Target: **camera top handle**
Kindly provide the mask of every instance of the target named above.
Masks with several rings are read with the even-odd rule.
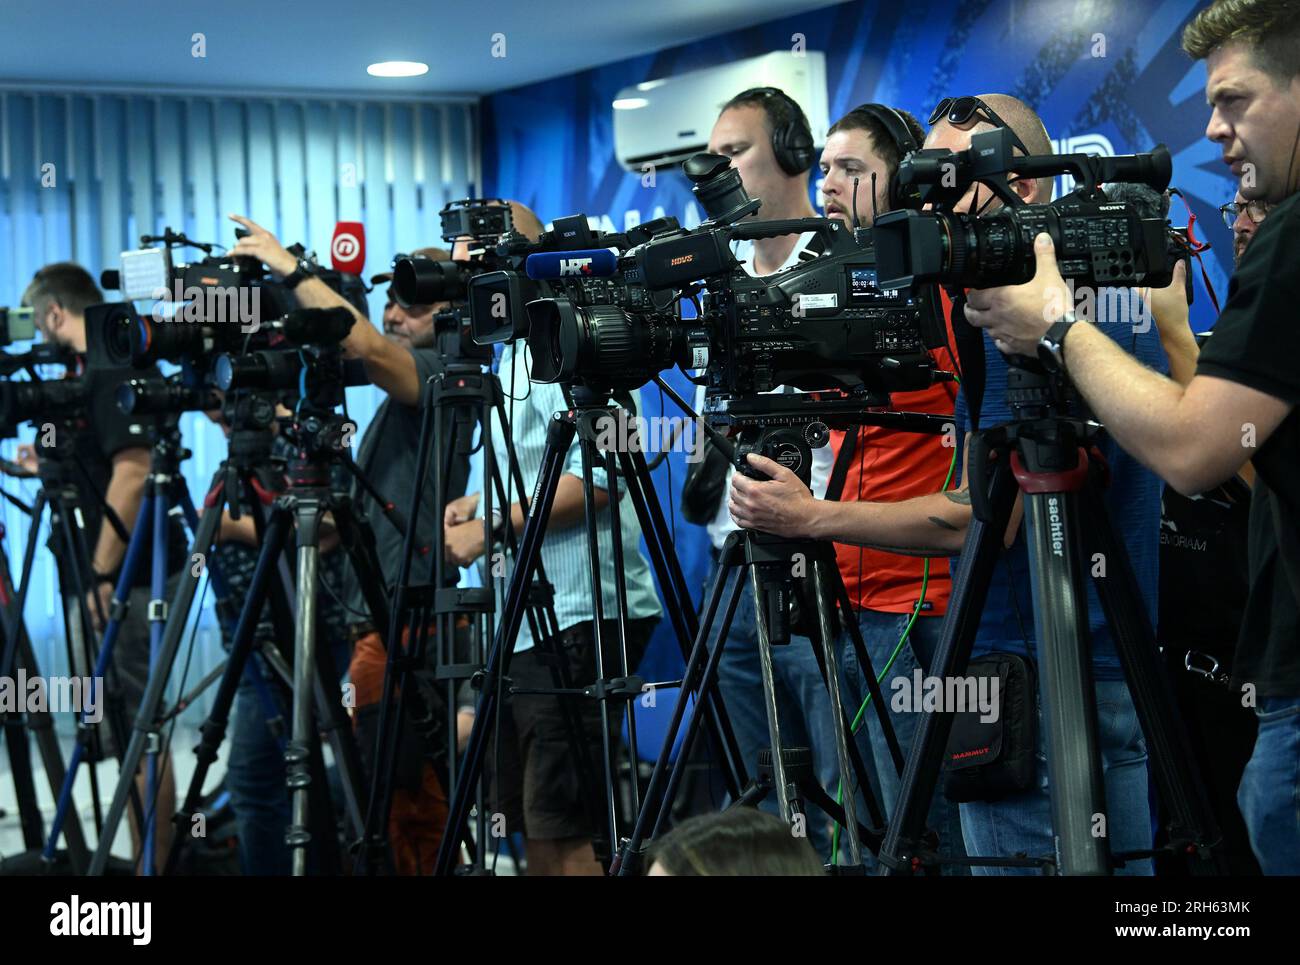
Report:
[[[1012,173],[1025,177],[1053,177],[1069,173],[1077,183],[1076,194],[1086,199],[1104,199],[1099,186],[1107,182],[1133,182],[1146,184],[1161,192],[1168,186],[1172,175],[1172,161],[1167,147],[1160,143],[1148,154],[1107,157],[1084,154],[1014,156],[1010,131],[1004,127],[973,135],[969,149],[961,152],[933,149],[913,152],[900,163],[897,177],[902,186],[917,185],[923,201],[943,205],[957,202],[975,182],[985,184],[1008,206],[1018,206],[1025,203],[1012,189],[1003,175]]]

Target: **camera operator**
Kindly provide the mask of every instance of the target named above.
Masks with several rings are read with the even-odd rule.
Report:
[[[897,502],[824,504],[809,498],[788,472],[769,460],[751,456],[749,461],[773,478],[763,482],[736,476],[731,503],[733,514],[742,524],[774,533],[802,534],[919,555],[950,555],[960,550],[972,516],[965,472],[958,489]],[[1088,586],[1089,620],[1112,850],[1129,851],[1150,848],[1145,746],[1111,636],[1094,590]],[[1051,811],[1039,726],[1039,781],[1029,790],[992,802],[961,803],[961,821],[967,852],[976,855],[1053,853]],[[1104,501],[1122,538],[1154,621],[1160,510],[1158,481],[1110,442],[1102,443],[1113,477]],[[1019,496],[1004,540],[1007,547],[992,578],[972,655],[998,651],[1032,655],[1034,622],[1027,548],[1021,529],[1022,509]],[[969,148],[972,134],[1000,127],[1011,128],[1022,154],[1052,154],[1051,143],[1037,113],[1013,97],[992,94],[943,100],[932,115],[926,147],[959,151]],[[980,407],[982,425],[995,425],[1012,420],[1006,397],[1008,366],[1002,353],[986,350],[985,385]],[[1108,324],[1105,333],[1119,344],[1115,354],[1130,353],[1155,365],[1162,359],[1155,327]],[[1012,189],[1028,202],[1046,202],[1051,196],[1051,179],[1009,178]],[[954,207],[957,212],[973,213],[988,208],[991,192],[976,183]],[[970,429],[968,383],[957,402],[957,422],[966,432]],[[1149,860],[1127,864],[1127,873],[1151,873]],[[978,873],[1013,873],[1021,869],[974,869]],[[968,439],[961,464],[966,466]]]
[[[708,152],[731,158],[748,195],[763,202],[756,217],[765,220],[816,217],[809,195],[809,171],[814,161],[812,130],[798,104],[776,88],[755,88],[741,92],[724,105],[709,137]],[[789,644],[771,649],[778,716],[790,745],[810,748],[818,781],[833,791],[838,772],[830,703],[811,641],[807,637],[793,635]],[[747,580],[724,646],[717,674],[723,699],[749,775],[757,774],[759,752],[770,745],[760,672],[753,590]],[[728,514],[724,494],[734,470],[706,440],[703,459],[690,467],[681,500],[688,520],[706,523],[715,565],[727,537],[738,528]],[[813,232],[733,243],[733,252],[751,276],[765,276],[816,256],[823,245]],[[811,483],[819,498],[825,492],[833,460],[830,446],[812,450]],[[818,820],[809,827],[810,842],[823,858],[830,857],[829,823]],[[770,794],[759,806],[776,814],[776,797]],[[696,394],[696,410],[702,410],[705,397],[703,387]]]
[[[1272,204],[1231,281],[1228,302],[1199,358],[1196,374],[1185,388],[1133,363],[1089,325],[1065,318],[1050,336],[1061,346],[1066,371],[1113,437],[1184,494],[1196,494],[1230,478],[1248,456],[1257,475],[1252,497],[1249,546],[1250,590],[1233,671],[1233,686],[1256,712],[1260,730],[1237,796],[1261,867],[1268,874],[1300,874],[1300,815],[1297,811],[1297,749],[1300,745],[1300,485],[1296,470],[1300,455],[1300,377],[1295,364],[1300,345],[1295,315],[1300,293],[1300,251],[1294,243],[1300,224],[1300,4],[1294,0],[1221,0],[1198,14],[1184,32],[1183,49],[1207,63],[1206,95],[1212,111],[1205,135],[1222,148],[1224,161],[1240,179],[1243,199]],[[1036,243],[1037,272],[1030,284],[987,291],[972,297],[973,323],[981,326],[1008,351],[1032,351],[1058,321],[1049,303],[1063,288],[1049,239],[1041,235]]]
[[[842,578],[858,614],[858,621],[875,674],[881,678],[883,694],[891,694],[889,682],[900,677],[910,681],[917,667],[928,673],[952,587],[947,559],[925,559],[880,551],[858,545],[836,544],[836,553]],[[840,220],[846,228],[871,224],[875,216],[892,210],[903,201],[893,180],[903,156],[919,148],[926,134],[911,113],[870,103],[856,108],[831,125],[821,159],[826,216]],[[844,479],[838,499],[847,502],[892,502],[942,491],[952,472],[957,450],[938,436],[895,431],[865,425],[854,434],[832,433],[838,479]],[[874,711],[862,712],[862,728],[867,731],[883,807],[891,814],[900,782]],[[940,382],[920,391],[894,393],[890,402],[894,410],[952,415],[957,392],[956,381]],[[862,708],[868,692],[855,650],[845,634],[840,659],[845,679],[844,702],[853,716]],[[962,846],[957,810],[937,794],[930,815],[930,826],[939,831],[945,853],[961,854]],[[889,709],[902,754],[907,755],[917,721],[916,716]],[[940,351],[931,354],[937,368],[953,372],[951,353]]]
[[[150,435],[154,420],[126,414],[115,402],[119,383],[142,374],[138,371],[88,365],[85,309],[105,301],[97,285],[84,267],[61,261],[39,269],[23,296],[23,304],[32,308],[35,324],[43,339],[71,350],[82,359],[87,399],[86,421],[69,441],[56,431],[52,444],[75,468],[73,479],[92,550],[91,576],[95,584],[86,599],[96,632],[102,631],[127,546],[127,537],[135,525],[150,467]],[[113,655],[113,669],[128,726],[134,721],[149,678],[150,646],[148,608],[151,597],[151,566],[139,565]],[[155,831],[156,854],[168,853],[175,800],[174,777],[166,751],[157,756]],[[167,540],[168,597],[186,557],[186,540],[176,520],[171,518]],[[24,466],[34,472],[47,438],[42,432],[38,448],[23,447]],[[137,781],[146,809],[153,804],[146,796],[145,767],[143,763]],[[65,620],[77,620],[75,601],[64,601]],[[56,539],[50,544],[57,557],[62,550]],[[133,839],[140,831],[132,821]]]
[[[521,831],[527,840],[528,874],[600,875],[591,841],[603,831],[590,825],[582,799],[579,774],[560,699],[549,695],[506,695],[494,737],[486,752],[484,773],[492,808],[505,815],[507,833]],[[583,687],[596,680],[594,617],[580,449],[574,438],[554,498],[541,551],[542,566],[553,587],[558,638],[572,686]],[[553,415],[570,408],[559,383],[529,383],[532,360],[525,341],[505,345],[498,363],[512,442],[527,497],[534,495]],[[620,514],[627,595],[627,672],[635,673],[662,612],[647,561],[640,548],[641,533],[635,515],[625,503]],[[614,598],[616,583],[608,518],[608,485],[604,468],[593,467],[603,601],[606,677],[616,676]],[[488,555],[481,518],[476,520],[481,495],[474,492],[450,503],[445,512],[445,551],[449,561],[465,567]],[[517,638],[508,672],[514,688],[552,689],[549,658],[538,653],[526,620]],[[600,710],[595,701],[583,700],[578,707],[598,782],[604,779]],[[535,240],[543,231],[534,212],[512,201],[514,227]],[[497,523],[498,534],[508,523],[518,535],[526,519],[520,502],[514,498]],[[500,426],[494,418],[492,441],[496,463],[503,473],[509,465],[509,452]],[[610,704],[611,744],[616,744],[624,708]],[[509,565],[500,573],[493,565],[491,578],[509,578]],[[639,392],[631,393],[639,411]],[[457,256],[466,243],[457,241]]]
[[[371,380],[387,395],[363,436],[355,462],[379,492],[399,505],[404,514],[417,471],[415,442],[419,437],[423,388],[444,366],[433,337],[434,318],[447,304],[401,308],[390,295],[384,314],[384,326],[394,337],[382,335],[370,321],[280,244],[273,234],[245,217],[230,216],[250,232],[231,249],[231,255],[256,257],[289,286],[303,308],[349,307],[356,319],[342,344],[346,357],[361,359]],[[431,869],[447,814],[445,793],[426,749],[413,739],[408,726],[398,774],[406,776],[394,790],[388,833],[399,874],[427,873]],[[388,630],[372,626],[352,567],[347,567],[345,602],[354,644],[349,673],[355,692],[354,723],[363,760],[370,768],[387,654],[381,635]],[[398,578],[402,556],[402,536],[382,515],[382,508],[358,487],[354,492],[354,507],[371,521],[385,585],[391,588]],[[416,552],[432,545],[436,507],[431,485],[422,494]],[[420,252],[446,258],[441,249],[424,249]],[[371,280],[378,284],[392,278],[386,273]],[[459,485],[463,486],[466,472],[459,472]]]

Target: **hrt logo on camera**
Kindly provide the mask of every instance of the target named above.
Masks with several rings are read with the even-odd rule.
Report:
[[[593,258],[589,257],[577,257],[573,258],[559,259],[559,273],[561,277],[575,275],[591,275]]]

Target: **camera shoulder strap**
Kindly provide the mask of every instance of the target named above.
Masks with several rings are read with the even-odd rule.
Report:
[[[844,431],[843,438],[840,449],[836,457],[828,482],[825,499],[831,501],[838,501],[842,499],[843,488],[845,484],[848,470],[856,453],[859,437],[861,431],[858,426]]]

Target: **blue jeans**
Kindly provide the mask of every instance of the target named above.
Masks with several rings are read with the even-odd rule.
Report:
[[[1261,698],[1255,711],[1259,726],[1254,752],[1244,772],[1238,791],[1238,803],[1247,826],[1252,848],[1264,873],[1270,875],[1300,875],[1300,698]]]
[[[246,671],[238,687],[229,736],[229,762],[226,781],[238,827],[238,845],[241,869],[244,875],[290,875],[290,850],[285,843],[285,832],[291,821],[290,799],[286,789],[283,749],[270,730],[266,712]],[[287,739],[290,722],[284,717],[282,724]]]
[[[858,612],[858,622],[901,752],[906,760],[920,721],[920,714],[895,710],[892,705],[892,682],[899,677],[911,682],[914,669],[929,674],[944,618],[937,616],[918,616],[889,670],[885,670],[908,625],[912,615],[864,610]],[[862,709],[869,696],[865,676],[849,635],[844,634],[841,656],[845,707],[852,719],[862,710],[862,719],[857,733],[859,746],[865,759],[873,762],[880,800],[887,819],[892,816],[901,785],[875,708],[869,705]],[[931,803],[926,824],[940,835],[940,854],[963,856],[961,827],[956,807],[946,800],[939,785]],[[944,874],[968,874],[962,865],[944,866]]]
[[[1112,853],[1149,849],[1152,845],[1152,824],[1148,796],[1147,751],[1133,702],[1124,681],[1095,681],[1099,739],[1106,796],[1108,839]],[[1054,854],[1054,840],[1046,758],[1044,747],[1042,702],[1040,693],[1036,744],[1038,788],[995,802],[976,802],[960,804],[961,820],[967,852],[973,856],[1006,857],[1022,853],[1035,857]],[[1038,874],[1034,868],[975,867],[972,872],[983,875]],[[1116,875],[1152,875],[1151,859],[1144,859],[1116,869]]]
[[[792,635],[789,644],[772,647],[773,676],[782,743],[785,747],[806,746],[812,751],[815,776],[833,798],[838,777],[838,772],[830,700],[809,638]],[[722,695],[749,777],[757,776],[759,750],[771,747],[760,670],[754,598],[746,570],[739,577],[746,580],[719,663],[718,678]],[[810,805],[808,837],[821,858],[829,860],[831,821]],[[779,810],[775,794],[768,794],[759,807],[774,814]],[[719,608],[719,622],[724,614],[725,601]]]

